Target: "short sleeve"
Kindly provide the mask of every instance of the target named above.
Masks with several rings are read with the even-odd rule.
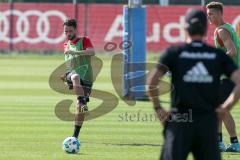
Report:
[[[230,77],[234,71],[238,69],[237,65],[235,63],[231,58],[232,57],[230,57],[223,52],[221,50],[220,57],[222,63],[221,64],[223,74],[224,74],[228,77]]]
[[[166,69],[166,71],[170,70],[171,72],[172,68],[172,64],[174,63],[173,61],[174,57],[173,56],[174,54],[171,48],[172,47],[170,47],[166,49],[162,54],[159,59],[159,61],[157,67],[157,68],[162,70],[165,69]]]
[[[93,46],[90,39],[88,37],[84,37],[83,40],[83,49],[86,50],[88,48],[93,48]]]

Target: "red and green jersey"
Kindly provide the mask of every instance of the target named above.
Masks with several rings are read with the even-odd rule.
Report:
[[[76,73],[80,76],[80,79],[86,82],[92,82],[93,80],[93,73],[91,63],[91,56],[83,56],[66,54],[65,56],[66,68],[67,72],[71,72]],[[64,42],[64,46],[65,50],[79,51],[84,50],[87,48],[93,48],[93,47],[90,40],[86,37],[80,37],[82,38],[77,38],[77,39],[73,41],[69,41],[65,43]]]
[[[214,41],[216,48],[220,48],[225,52],[227,52],[227,50],[219,36],[219,33],[218,35],[217,31],[222,28],[223,29],[224,29],[229,32],[232,40],[235,45],[235,46],[237,50],[237,55],[233,57],[232,57],[235,63],[239,66],[240,64],[240,43],[239,45],[240,41],[239,38],[236,32],[233,28],[232,25],[231,25],[227,23],[224,24],[216,28],[214,34]]]

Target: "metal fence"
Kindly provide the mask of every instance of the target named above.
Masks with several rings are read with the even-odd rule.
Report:
[[[2,52],[15,51],[21,52],[32,51],[43,52],[62,51],[65,38],[62,25],[66,18],[76,18],[78,22],[78,28],[79,35],[88,35],[92,41],[96,50],[103,51],[106,44],[113,41],[117,45],[122,43],[122,15],[123,5],[119,4],[87,4],[59,3],[0,3],[0,49]],[[184,41],[184,31],[182,26],[184,21],[183,16],[190,6],[171,6],[163,7],[159,5],[147,5],[147,50],[150,51],[157,52],[171,44]],[[240,7],[234,6],[226,6],[224,12],[225,20],[233,25],[240,35]],[[212,43],[213,28],[210,27],[208,39],[208,43]]]
[[[147,5],[150,4],[161,4],[161,1],[168,1],[169,5],[201,5],[203,1],[204,1],[205,4],[210,2],[214,0],[144,0],[143,0],[143,4]],[[77,3],[93,4],[91,3],[100,4],[102,3],[107,4],[105,3],[112,4],[127,4],[128,2],[128,0],[76,0]],[[7,2],[11,1],[16,2],[23,2],[27,3],[31,2],[32,3],[71,3],[74,1],[72,0],[60,0],[56,1],[48,0],[43,0],[39,1],[33,0],[0,0],[0,2]],[[240,5],[240,0],[215,0],[221,2],[225,5]]]

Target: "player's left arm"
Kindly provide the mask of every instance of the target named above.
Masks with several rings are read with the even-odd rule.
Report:
[[[220,30],[219,28],[218,32],[219,36],[227,50],[227,53],[226,54],[232,57],[237,55],[237,50],[234,43],[231,38],[230,33],[224,29],[221,28]]]

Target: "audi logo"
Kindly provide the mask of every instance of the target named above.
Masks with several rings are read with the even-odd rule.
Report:
[[[49,17],[55,17],[60,18],[63,22],[67,19],[66,15],[62,12],[57,10],[51,10],[43,12],[42,12],[38,10],[33,10],[21,11],[17,10],[13,9],[15,10],[7,10],[3,12],[0,11],[0,41],[3,41],[8,43],[10,42],[14,43],[25,42],[34,44],[42,42],[45,42],[51,44],[55,44],[64,41],[65,37],[64,32],[62,32],[62,34],[57,37],[51,38],[49,36],[50,29],[51,27]],[[9,21],[7,17],[11,15],[16,16],[18,17],[15,23],[16,23],[16,31],[17,37],[10,38],[8,37],[10,30],[9,31],[10,25]],[[36,37],[29,37],[30,27],[30,22],[29,17],[31,16],[37,16],[38,18],[35,27],[37,35]]]

